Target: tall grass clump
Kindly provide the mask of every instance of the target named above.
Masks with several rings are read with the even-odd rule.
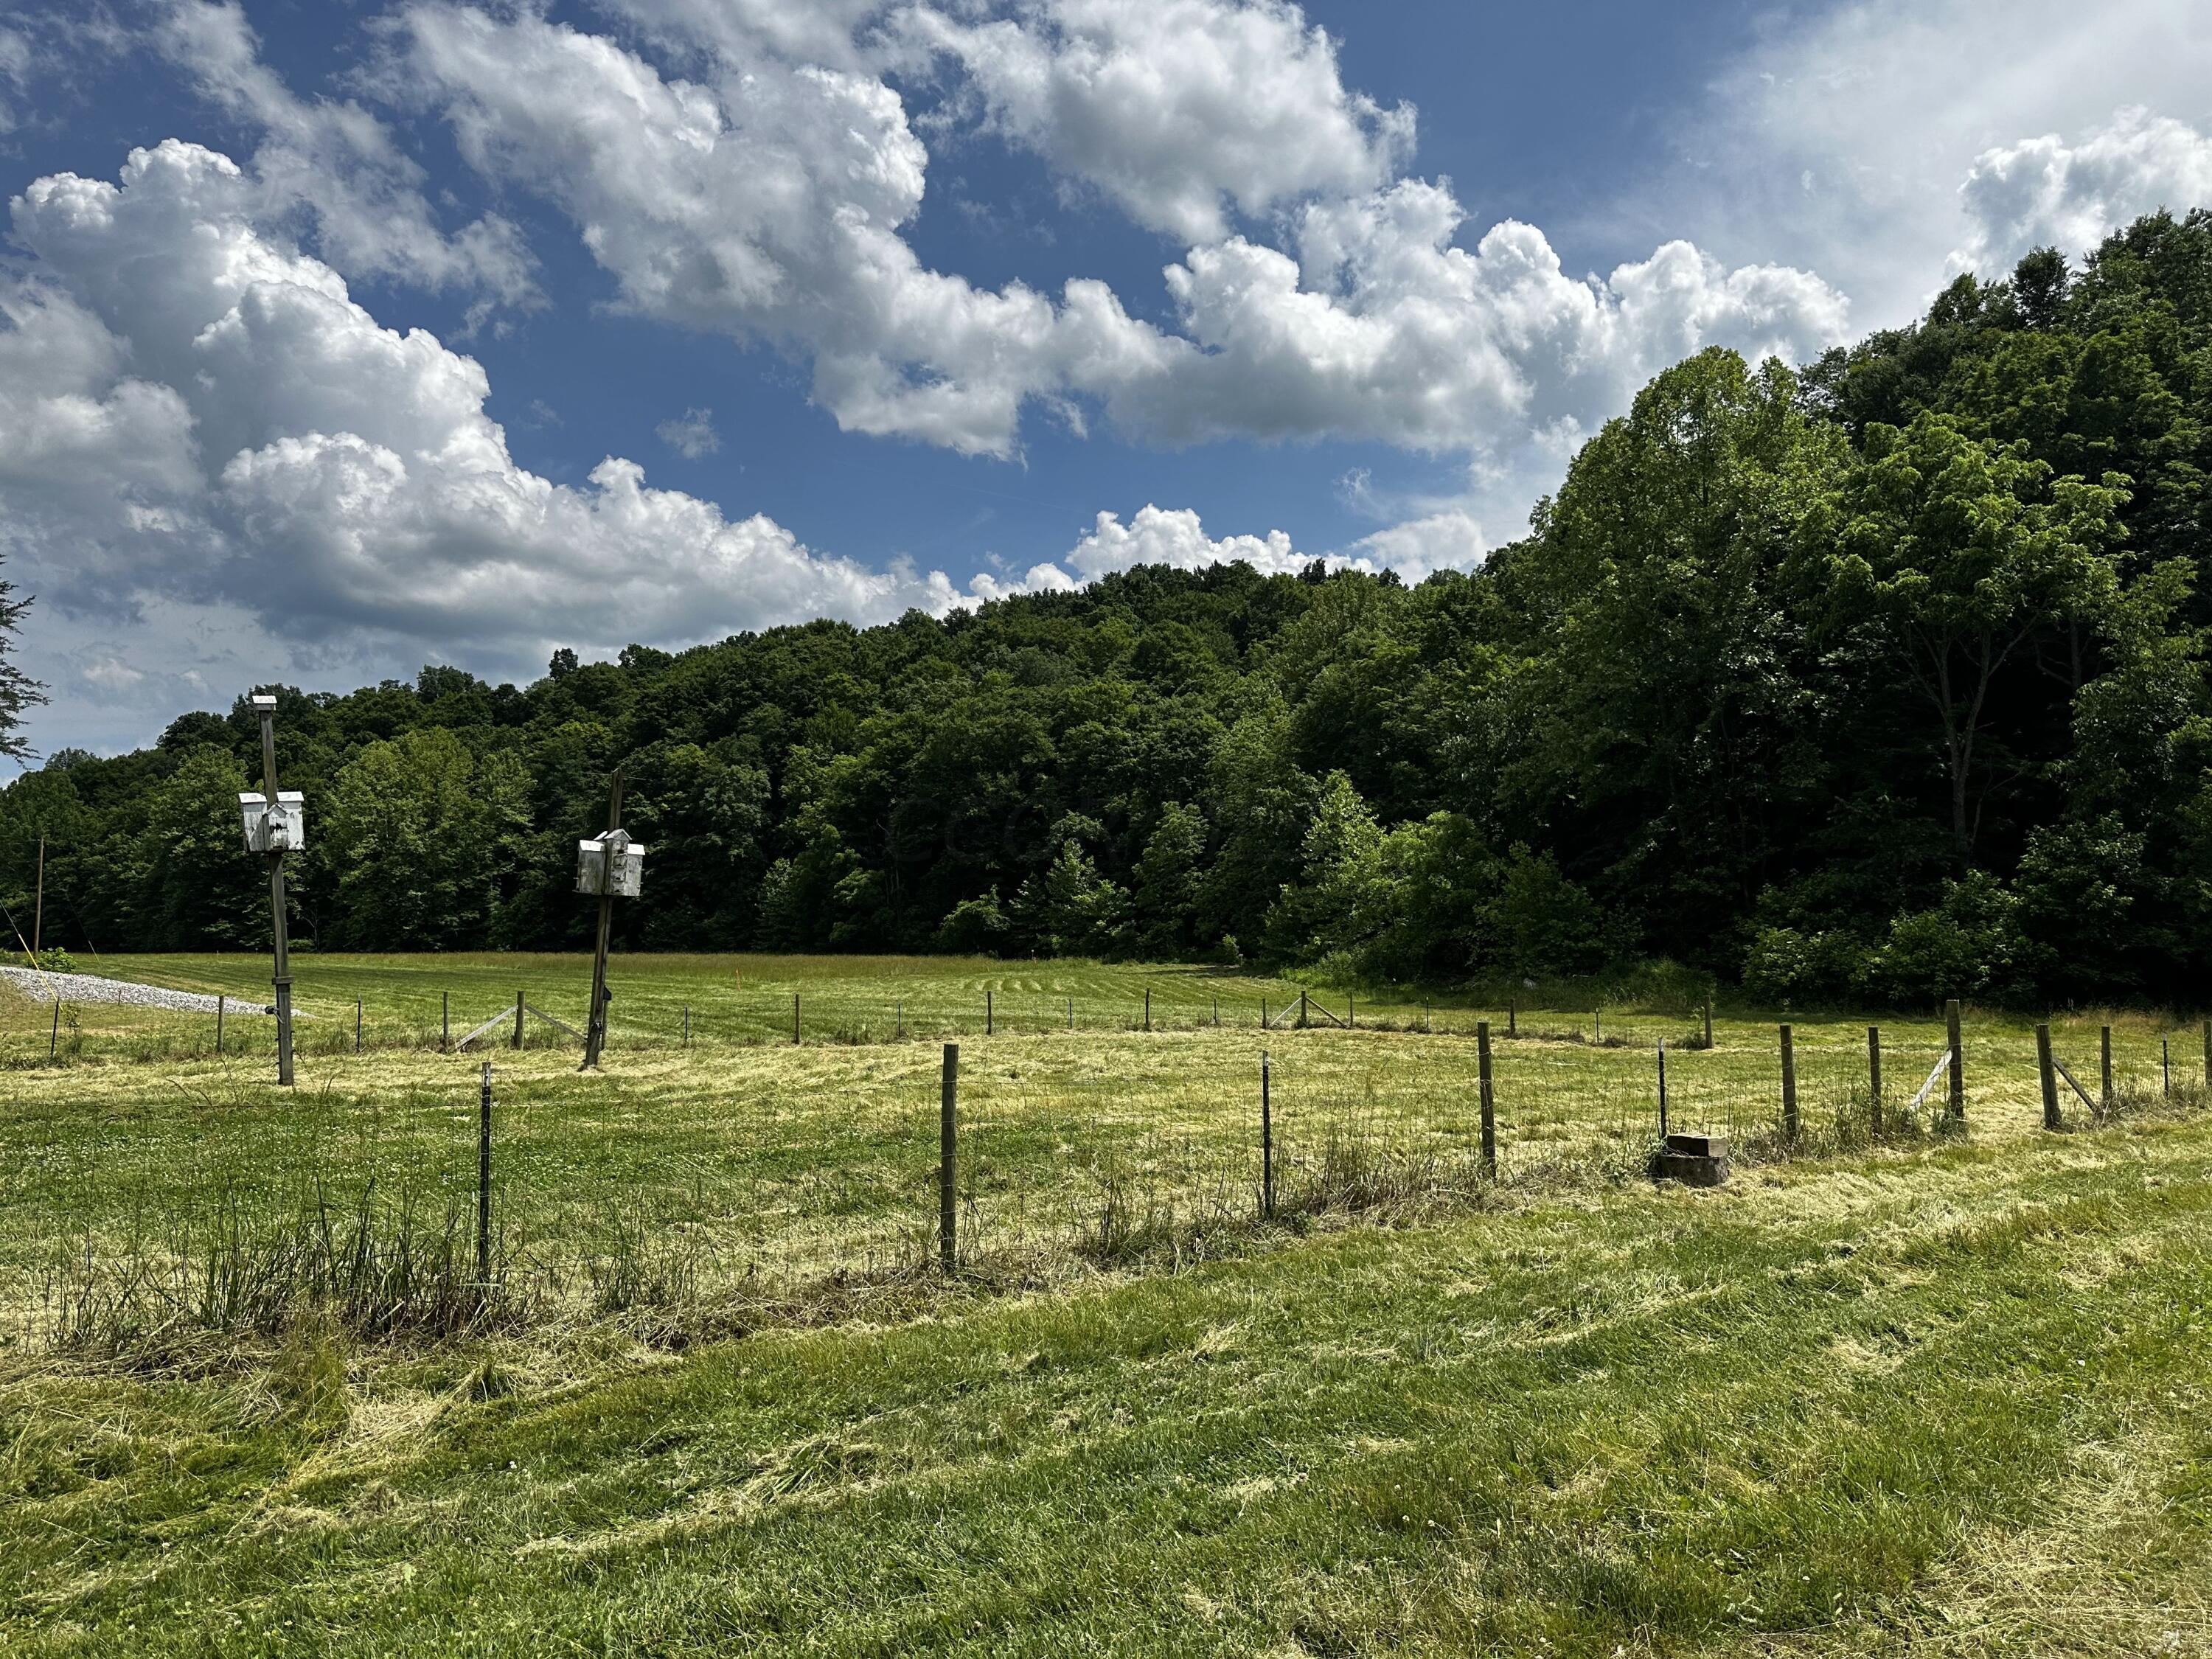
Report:
[[[519,1322],[526,1316],[526,1298],[511,1285],[505,1241],[495,1236],[480,1276],[472,1213],[456,1200],[428,1204],[409,1191],[382,1200],[372,1179],[349,1201],[333,1199],[319,1181],[307,1200],[280,1212],[263,1211],[228,1182],[197,1212],[170,1218],[156,1233],[136,1238],[121,1252],[103,1251],[90,1240],[48,1293],[52,1340],[60,1350],[109,1359],[159,1357],[206,1338],[281,1338],[307,1325],[325,1326],[367,1340],[415,1336],[448,1337]]]

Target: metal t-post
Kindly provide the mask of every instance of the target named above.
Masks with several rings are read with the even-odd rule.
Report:
[[[605,1046],[607,1027],[605,985],[614,901],[616,849],[611,840],[603,843],[600,899],[591,1001],[586,1026],[586,1052],[581,1069],[597,1069]],[[624,787],[623,775],[618,770],[612,781],[606,835],[610,839],[619,828]]]
[[[268,854],[272,913],[273,973],[276,1007],[279,1086],[295,1085],[291,994],[292,979],[289,972],[286,887],[283,851],[272,849]],[[275,701],[272,696],[259,708],[265,794],[270,812],[276,811],[279,799],[274,730]]]

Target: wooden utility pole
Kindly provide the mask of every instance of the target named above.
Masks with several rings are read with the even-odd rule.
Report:
[[[284,871],[285,849],[273,841],[267,854],[272,911],[273,969],[272,982],[276,997],[276,1040],[280,1087],[295,1085],[293,1042],[292,979],[289,974],[286,883]],[[259,714],[266,811],[273,817],[280,812],[274,724],[277,699],[271,694],[252,699]]]
[[[607,1030],[607,1005],[606,975],[616,886],[616,860],[621,849],[612,838],[621,827],[621,811],[624,791],[624,775],[618,769],[612,780],[606,834],[601,851],[601,883],[591,1001],[587,1018],[585,1055],[582,1069],[597,1069],[605,1047]]]

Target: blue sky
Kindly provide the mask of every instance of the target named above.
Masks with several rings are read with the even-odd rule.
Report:
[[[0,171],[13,228],[0,276],[0,552],[33,609],[23,659],[52,690],[33,741],[114,749],[270,678],[337,690],[438,660],[524,678],[558,644],[603,653],[632,640],[672,647],[823,613],[863,621],[1080,580],[1141,559],[1467,567],[1518,533],[1579,442],[1664,363],[1709,343],[1796,358],[1911,313],[1956,269],[1999,270],[2040,241],[2077,251],[2135,212],[2212,200],[2212,31],[2180,0],[2117,0],[2089,17],[2048,0],[1526,6],[1228,0],[607,0],[591,4],[113,0],[103,9],[0,3]]]

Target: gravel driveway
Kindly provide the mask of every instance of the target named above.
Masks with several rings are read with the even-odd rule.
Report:
[[[217,996],[75,973],[43,973],[24,967],[0,966],[0,978],[22,994],[35,1001],[94,1002],[166,1009],[170,1011],[214,1013],[219,1006]],[[243,1014],[266,1014],[269,1006],[234,998],[227,1005],[230,1012]]]

